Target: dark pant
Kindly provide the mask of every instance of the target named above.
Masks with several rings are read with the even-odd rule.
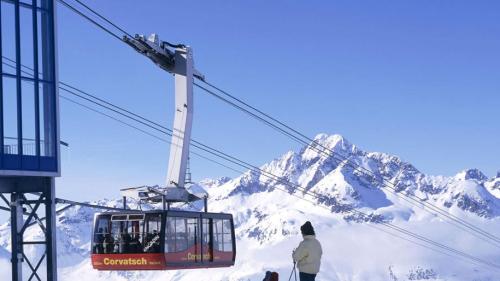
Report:
[[[315,281],[316,274],[310,274],[302,272],[299,272],[300,281]]]

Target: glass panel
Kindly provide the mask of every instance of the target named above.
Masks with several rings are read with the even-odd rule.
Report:
[[[223,251],[226,252],[232,252],[232,231],[231,222],[228,220],[224,220],[223,223]]]
[[[184,251],[188,249],[189,240],[187,230],[187,219],[181,218],[177,218],[176,221],[176,250],[177,252],[182,251]]]
[[[193,259],[189,261],[195,261],[199,260],[201,256],[199,254],[198,250],[197,245],[199,245],[198,238],[199,232],[198,219],[194,218],[168,217],[167,218],[165,240],[165,252],[170,253],[188,251],[190,255],[187,255]]]
[[[105,237],[103,244],[104,253],[118,253],[122,254],[133,253],[141,253],[145,251],[143,247],[145,234],[144,226],[145,226],[144,220],[127,220],[127,215],[114,215],[111,219],[111,232],[109,237]]]
[[[192,262],[199,261],[201,257],[198,246],[199,244],[199,230],[198,219],[194,218],[172,217],[167,217],[166,223],[165,240],[165,250],[167,253],[182,252],[188,251],[188,261]]]
[[[54,102],[53,97],[54,93],[52,91],[53,85],[50,83],[40,83],[39,102],[39,111],[40,133],[40,137],[41,145],[40,143],[41,156],[54,156],[55,144],[54,145],[55,133],[55,127],[56,123],[54,115]]]
[[[44,12],[37,11],[37,34],[38,38],[37,42],[38,62],[38,67],[39,77],[40,79],[44,79],[44,67],[43,62],[44,57],[43,48],[43,44],[44,40],[42,34],[42,17],[46,17],[46,13]]]
[[[213,256],[212,239],[213,233],[211,233],[211,229],[212,219],[211,219],[206,218],[202,219],[202,230],[203,234],[202,239],[202,255],[203,261],[213,261]]]
[[[99,217],[96,224],[95,228],[93,248],[93,253],[97,254],[101,254],[105,253],[105,249],[107,253],[108,252],[109,246],[113,245],[109,243],[110,239],[109,228],[109,217]],[[104,243],[105,239],[107,241],[106,246],[105,248],[105,243]]]
[[[128,243],[131,238],[127,231],[127,221],[118,221],[112,220],[111,225],[112,225],[111,230],[111,235],[110,244],[112,241],[112,245],[107,245],[107,249],[106,253],[127,253]]]
[[[52,73],[51,68],[53,67],[51,59],[50,44],[50,39],[46,31],[49,30],[49,15],[47,12],[43,12],[39,11],[37,15],[37,19],[38,39],[38,59],[40,78],[46,81],[53,81]]]
[[[149,253],[158,253],[161,249],[160,244],[161,222],[161,216],[158,214],[147,214],[146,225],[147,223],[144,245],[144,252]]]
[[[144,220],[144,215],[140,214],[141,215],[129,215],[128,218],[130,220]]]
[[[28,77],[33,77],[34,73],[33,71],[34,65],[34,56],[33,51],[34,47],[33,40],[33,23],[32,19],[33,15],[31,9],[20,7],[20,28],[21,50],[21,64],[23,65],[22,70],[22,75]]]
[[[3,97],[4,139],[4,146],[3,150],[5,154],[18,154],[18,132],[17,128],[18,124],[17,111],[17,91],[16,80],[12,78],[3,77]]]
[[[142,243],[143,241],[143,235],[142,235],[144,227],[144,221],[142,220],[137,220],[133,221],[129,221],[127,225],[127,229],[126,232],[127,232],[130,239],[130,240],[127,241],[126,250],[127,253],[142,253],[143,251]]]
[[[176,218],[174,217],[167,217],[166,221],[165,236],[165,252],[167,253],[171,253],[176,252],[176,238],[175,234],[176,230],[175,228]]]
[[[126,221],[127,219],[127,215],[114,215],[110,218],[114,221]]]
[[[6,73],[15,74],[16,51],[15,36],[15,9],[13,4],[1,1],[1,13],[0,17],[1,21],[2,51],[2,58],[3,72]]]
[[[187,230],[187,248],[191,253],[192,251],[192,255],[196,261],[200,260],[199,259],[199,254],[198,250],[199,240],[198,242],[199,236],[199,232],[198,219],[192,218],[190,218],[186,220]]]
[[[217,219],[218,220],[214,220],[213,224],[214,232],[214,249],[218,251],[222,251],[224,250],[223,245],[223,232],[222,234],[223,226],[223,220]]]
[[[208,219],[204,218],[202,221],[202,226],[203,232],[202,243],[205,245],[209,245],[211,239],[210,238],[210,219]]]
[[[122,221],[112,221],[111,224],[111,232],[109,238],[109,239],[104,241],[105,245],[105,253],[119,253],[119,243],[124,227],[124,222]]]
[[[36,124],[35,109],[35,99],[34,86],[32,82],[22,81],[22,126],[23,138],[22,142],[23,148],[23,155],[31,155],[35,157],[36,153],[35,124]]]

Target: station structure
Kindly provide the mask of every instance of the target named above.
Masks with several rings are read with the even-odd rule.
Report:
[[[59,122],[58,85],[55,0],[0,0],[0,55],[2,59],[0,68],[0,209],[10,212],[12,280],[57,280],[56,259],[55,203],[55,178],[61,175],[59,141]],[[36,241],[25,240],[26,229],[34,223],[39,227],[42,234]],[[38,256],[29,255],[24,252],[29,247],[43,248],[29,253],[42,253]],[[15,66],[10,68],[3,65],[8,59]]]

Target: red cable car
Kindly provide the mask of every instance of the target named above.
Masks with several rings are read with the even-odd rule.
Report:
[[[234,265],[236,252],[233,218],[231,214],[207,212],[207,194],[197,195],[188,191],[188,187],[193,187],[188,169],[189,148],[192,124],[193,106],[193,79],[204,79],[203,75],[195,69],[191,47],[182,45],[174,46],[160,42],[158,36],[153,34],[147,38],[137,35],[133,38],[124,37],[124,41],[163,69],[175,75],[175,113],[166,185],[164,188],[143,186],[144,187],[121,189],[124,193],[124,209],[126,209],[126,197],[131,196],[140,200],[139,202],[163,203],[163,210],[147,211],[148,212],[128,210],[96,214],[93,231],[92,254],[91,258],[93,267],[99,270],[158,270],[225,267]],[[181,202],[187,203],[197,200],[205,200],[205,212],[174,211],[166,208],[166,204]],[[176,50],[168,49],[169,45]]]
[[[136,212],[123,212],[101,213],[95,215],[91,258],[94,269],[103,270],[166,270],[181,269],[226,267],[234,265],[236,253],[235,236],[232,214],[181,211],[159,210],[158,211]]]

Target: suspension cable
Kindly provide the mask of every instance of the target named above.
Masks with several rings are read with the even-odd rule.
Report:
[[[200,142],[193,140],[192,146],[219,158],[259,174],[275,182],[296,190],[302,191],[303,195],[308,195],[319,200],[335,199],[328,196],[311,191],[306,188],[294,183],[292,183],[282,177],[276,175],[266,171],[249,163],[218,150],[205,145]],[[384,221],[375,221],[376,223],[408,236],[452,253],[466,259],[471,260],[496,269],[500,268],[495,264],[475,257],[463,252],[439,243]],[[285,192],[300,199],[330,211],[331,212],[333,210],[322,204],[317,205],[317,202],[309,200],[281,187],[275,185],[275,189]],[[167,130],[162,130],[150,125],[148,126],[146,122],[138,120],[138,118],[134,118],[124,113],[120,112],[119,114],[141,124],[165,134],[172,136],[172,134]],[[343,211],[359,215],[366,221],[372,221],[372,216],[352,208],[344,208]],[[81,95],[75,95],[113,112],[118,113],[112,109],[109,102],[107,106],[86,98]],[[63,87],[61,89],[70,93],[75,93]],[[147,120],[145,117],[143,120]]]
[[[455,256],[467,259],[480,264],[499,269],[497,265],[493,263],[476,257],[461,251],[455,249],[432,240],[387,222],[379,221],[376,223],[415,239],[421,241],[438,248],[441,250],[432,249],[438,252],[443,252],[440,250],[450,252]],[[319,195],[310,191],[305,188],[293,183],[289,182],[278,176],[263,170],[254,166],[246,166],[244,161],[238,159],[239,162],[232,161],[232,163],[236,164],[245,168],[249,168],[254,172],[258,172],[265,177],[284,185],[290,187],[300,190],[305,194],[317,199],[327,197],[324,195]],[[347,212],[359,215],[369,222],[371,219],[370,215],[354,209],[348,209]],[[331,209],[323,205],[319,205],[315,202],[299,196],[296,194],[291,194],[292,195],[300,199],[331,211]],[[215,152],[208,150],[206,146],[201,148],[211,154],[218,157],[223,156]],[[291,192],[276,185],[275,189],[285,192],[289,194]],[[230,160],[232,159],[222,158],[225,160]]]
[[[171,133],[173,132],[166,127],[141,116],[123,108],[115,105],[70,85],[61,81],[60,84],[72,89],[73,91],[64,88],[60,88],[69,93],[91,102],[93,101],[74,92],[77,91],[82,94],[105,104],[106,104],[105,108],[142,124],[151,128],[151,125],[145,123],[149,123]],[[294,136],[294,140],[302,144],[304,144],[316,151],[324,155],[328,152],[324,150],[318,151],[316,146],[312,145],[315,143],[323,147],[330,152],[325,156],[332,157],[339,162],[340,165],[342,161],[346,161],[346,164],[355,170],[359,171],[360,166],[345,158],[339,160],[338,154],[327,148],[321,144],[313,140],[311,144],[305,142]],[[486,232],[484,233],[480,233],[482,236],[478,236],[468,231],[467,228],[477,233],[477,230],[473,229],[470,225],[466,225],[463,221],[453,219],[446,213],[443,214],[444,210],[438,210],[436,206],[430,204],[429,208],[433,209],[442,215],[461,225],[454,225],[467,232],[486,242],[491,243],[489,240],[484,240],[483,236],[492,239],[496,242],[500,242],[494,236]],[[257,118],[267,125],[272,126],[272,128],[277,130],[287,136],[291,136],[290,134],[275,125],[230,101],[221,97],[215,93],[196,83],[194,84],[201,89],[239,109],[251,115],[252,117]],[[425,205],[426,202],[418,201],[404,194],[405,197],[401,197],[400,193],[396,192],[395,188],[386,185],[386,187],[391,188],[390,192],[411,204],[418,207],[422,204]],[[203,145],[195,140],[192,141],[197,145],[203,147]],[[226,95],[233,97],[234,100],[239,100],[225,91]],[[371,173],[367,176],[375,177],[372,172],[368,170]],[[13,67],[15,66],[4,63],[8,66]],[[133,117],[127,116],[127,114],[133,115]],[[285,124],[279,121],[278,120],[279,124]],[[243,163],[248,167],[248,163]],[[213,84],[205,83],[210,86]],[[253,109],[256,107],[248,106]],[[13,61],[7,58],[6,58],[8,61]],[[220,154],[221,150],[216,152]],[[223,155],[227,158],[228,155]],[[245,105],[247,103],[241,102]],[[492,244],[493,245],[498,246],[497,244]],[[259,112],[263,112],[256,109]],[[28,67],[28,69],[33,70]],[[265,116],[270,116],[266,114]],[[143,121],[136,120],[138,119]]]
[[[83,2],[79,0],[75,0],[75,1],[100,18],[120,31],[124,34],[132,38],[134,37],[129,33],[102,15],[84,3]]]
[[[371,171],[354,162],[347,157],[335,152],[331,149],[297,131],[284,123],[241,100],[221,89],[203,80],[202,82],[224,94],[233,100],[243,105],[241,106],[196,83],[195,85],[209,94],[228,104],[273,128],[273,129],[280,126],[271,123],[275,122],[286,129],[281,128],[277,129],[282,132],[288,130],[292,132],[283,133],[286,135],[295,134],[292,139],[305,145],[320,154],[330,157],[334,160],[338,161],[339,166],[343,162],[350,167],[360,172],[382,184],[382,188],[387,187],[391,193],[413,205],[423,209],[433,214],[432,210],[440,215],[457,224],[453,224],[463,230],[469,229],[473,231],[473,235],[499,248],[500,245],[491,243],[490,239],[496,243],[500,243],[500,239],[494,235],[483,230],[462,219],[431,203],[425,201],[412,194],[402,194],[398,192],[395,184],[382,177],[380,178]],[[257,114],[242,107],[244,106],[258,113]],[[484,240],[483,237],[485,237],[490,240]],[[266,120],[262,116],[271,120]],[[481,236],[474,235],[476,233]]]
[[[122,42],[122,38],[102,25],[97,22],[86,15],[73,6],[69,4],[63,0],[58,0],[59,2],[68,8],[72,11],[84,18],[102,30]]]

